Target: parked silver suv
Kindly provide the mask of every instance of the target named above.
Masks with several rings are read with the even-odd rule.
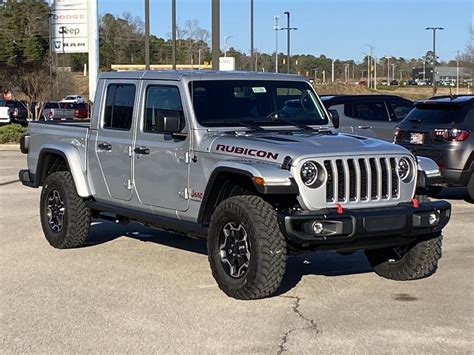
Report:
[[[413,102],[398,96],[392,95],[338,95],[334,96],[322,96],[321,99],[327,109],[337,111],[340,119],[340,131],[346,133],[350,133],[368,137],[377,138],[392,142],[393,140],[393,133],[397,123],[404,119],[413,107]]]
[[[435,272],[441,253],[441,232],[450,217],[450,204],[444,201],[426,202],[414,198],[420,166],[411,153],[403,147],[374,139],[336,133],[327,112],[310,84],[301,77],[258,73],[187,72],[126,72],[103,74],[99,79],[91,123],[32,123],[21,145],[22,152],[28,153],[28,169],[20,171],[20,180],[26,185],[34,187],[43,186],[40,203],[40,214],[43,231],[50,244],[60,249],[83,246],[89,232],[91,217],[112,219],[122,222],[134,220],[157,227],[207,239],[210,267],[219,286],[227,295],[242,299],[253,299],[269,296],[277,290],[285,272],[288,253],[327,250],[350,252],[363,249],[378,275],[392,279],[407,280],[425,277]]]

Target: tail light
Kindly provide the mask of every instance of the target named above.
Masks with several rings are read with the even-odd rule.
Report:
[[[79,109],[75,109],[74,113],[74,117],[76,118],[80,118],[80,113]]]
[[[18,108],[14,108],[13,111],[12,115],[15,117],[19,116],[18,115]]]
[[[446,141],[456,141],[460,142],[464,141],[469,137],[470,133],[469,131],[461,129],[435,129],[433,133],[434,133],[434,137],[439,139],[443,139]]]
[[[396,127],[393,134],[393,139],[395,143],[400,134],[400,128]]]
[[[52,109],[50,109],[48,113],[48,118],[51,119],[53,118],[54,114],[54,110]]]

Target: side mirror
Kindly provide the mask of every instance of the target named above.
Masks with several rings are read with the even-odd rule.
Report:
[[[340,125],[340,120],[339,115],[337,111],[338,110],[333,109],[329,109],[328,111],[330,115],[332,122],[335,128],[338,129]]]
[[[183,126],[183,119],[182,115],[180,111],[170,110],[162,111],[161,110],[159,120],[161,124],[159,131],[163,133],[168,133],[173,134],[182,132]]]

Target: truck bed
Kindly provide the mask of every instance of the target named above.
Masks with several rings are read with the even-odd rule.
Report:
[[[38,162],[39,154],[43,149],[52,150],[61,147],[69,151],[76,150],[79,154],[82,167],[85,171],[86,163],[86,153],[89,134],[90,121],[47,121],[45,122],[30,122],[28,126],[28,138],[27,147],[29,152],[28,157],[28,166],[31,171],[36,171],[36,167]]]

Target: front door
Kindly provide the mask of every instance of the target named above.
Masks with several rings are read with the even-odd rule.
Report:
[[[390,121],[388,109],[384,100],[368,100],[353,103],[355,119],[354,117],[355,133],[358,135],[376,138],[389,141],[393,141],[393,131],[396,124]]]
[[[139,82],[135,81],[121,81],[120,83],[108,82],[106,88],[106,96],[105,101],[97,137],[95,150],[102,174],[106,184],[109,196],[98,196],[107,199],[130,200],[132,196],[131,165],[131,149],[133,137],[133,122],[136,94]]]
[[[134,146],[134,182],[138,196],[141,202],[146,205],[181,211],[186,211],[189,205],[188,192],[190,133],[189,125],[185,119],[186,113],[183,108],[180,89],[175,82],[147,81],[144,85],[143,96],[141,102],[140,118],[138,122],[136,140]],[[182,132],[178,134],[171,134],[163,131],[163,120],[170,114],[181,116],[183,120]]]

